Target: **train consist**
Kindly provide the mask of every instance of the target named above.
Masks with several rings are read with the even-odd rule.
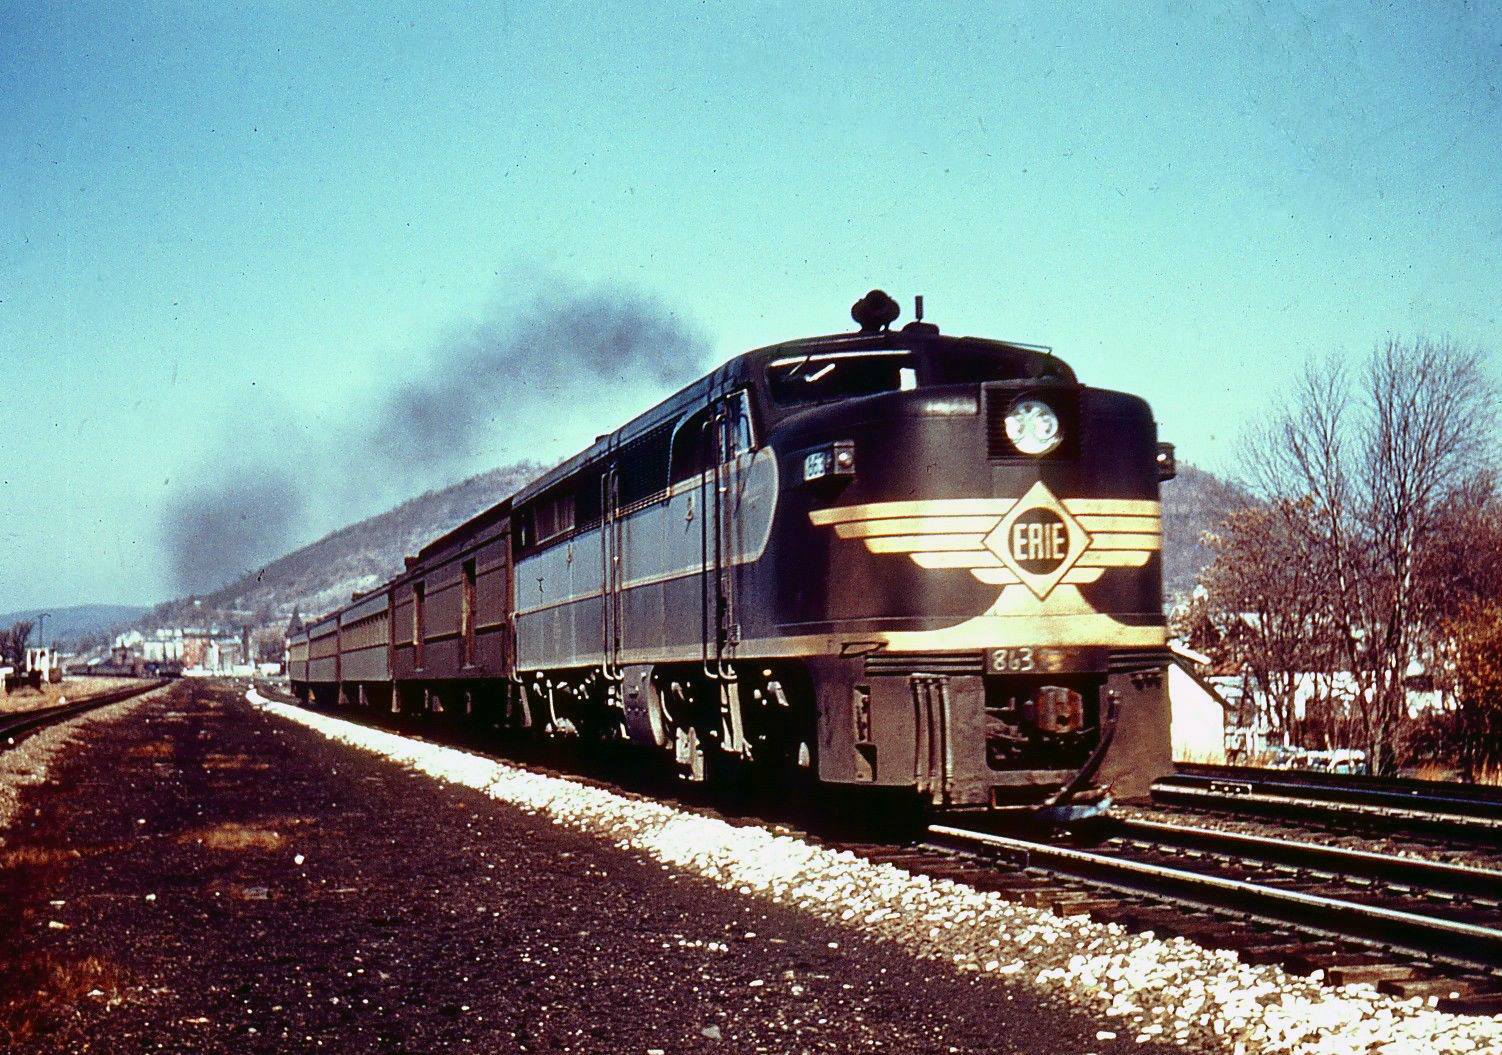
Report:
[[[737,356],[498,504],[424,547],[393,581],[312,623],[290,643],[290,679],[298,697],[320,705],[461,716],[545,736],[631,742],[695,780],[735,767],[807,790],[823,784],[907,789],[937,810],[1092,811],[1114,795],[1134,798],[1171,765],[1161,584],[1159,481],[1172,475],[1172,449],[1158,443],[1150,408],[1139,397],[1085,386],[1047,348],[944,334],[921,317],[896,330],[897,304],[875,290],[852,309],[860,332],[790,341]]]

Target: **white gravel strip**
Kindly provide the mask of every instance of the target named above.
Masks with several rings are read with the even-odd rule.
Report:
[[[50,764],[68,745],[83,726],[97,722],[117,720],[166,689],[157,689],[78,716],[32,733],[18,745],[0,753],[0,847],[5,844],[5,832],[13,823],[18,809],[20,796],[25,787],[42,783],[47,779]]]
[[[1181,939],[1160,940],[1081,917],[1059,917],[954,882],[918,876],[756,827],[740,827],[679,809],[516,768],[457,749],[433,745],[265,699],[251,689],[250,702],[348,744],[391,758],[437,778],[465,786],[739,893],[759,895],[900,943],[919,956],[950,961],[962,970],[992,973],[1034,983],[1045,992],[1111,1022],[1107,1028],[1143,1041],[1171,1042],[1233,1053],[1316,1053],[1320,1055],[1502,1052],[1502,1018],[1443,1015],[1421,1000],[1396,1001],[1365,985],[1332,989],[1272,966],[1245,966],[1232,953],[1211,951]]]

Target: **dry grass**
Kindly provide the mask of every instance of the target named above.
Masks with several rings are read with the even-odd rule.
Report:
[[[78,850],[61,848],[27,845],[0,852],[0,869],[8,869],[18,867],[44,867],[64,861],[76,859],[82,856]]]
[[[197,843],[211,850],[234,852],[257,850],[270,852],[280,849],[285,843],[285,837],[275,828],[232,822],[226,822],[207,828],[190,830],[177,837],[180,843]]]
[[[1213,764],[1220,765],[1225,764],[1225,752],[1221,751],[1192,751],[1181,754],[1175,753],[1173,761],[1178,762]]]
[[[138,745],[128,750],[126,754],[126,758],[137,759],[157,759],[169,757],[173,754],[173,747],[170,742],[163,740]]]
[[[1475,784],[1495,786],[1502,785],[1502,766],[1496,767],[1482,767],[1475,775]],[[1458,769],[1447,769],[1440,771],[1438,776],[1431,776],[1427,770],[1434,767],[1427,767],[1419,770],[1417,774],[1427,779],[1435,779],[1458,780],[1461,774]]]
[[[1416,779],[1436,781],[1449,781],[1457,779],[1457,774],[1454,768],[1434,763],[1426,763],[1418,766],[1409,771],[1406,775]]]
[[[120,966],[99,956],[52,960],[44,953],[28,954],[0,984],[0,1036],[16,1042],[52,1031],[77,1012],[78,1006],[97,1001],[115,1005],[123,1001],[133,981]]]
[[[8,694],[0,694],[0,713],[23,711],[56,704],[64,697],[70,700],[77,700],[85,696],[95,695],[118,687],[140,683],[137,679],[81,676],[77,677],[66,677],[62,682],[45,684],[38,690],[33,690],[28,687],[15,690]]]
[[[202,768],[206,770],[221,771],[261,771],[268,770],[270,766],[269,762],[246,755],[230,755],[211,753],[204,757]]]

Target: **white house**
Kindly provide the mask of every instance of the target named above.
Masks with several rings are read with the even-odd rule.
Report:
[[[1197,669],[1209,667],[1210,658],[1171,641],[1169,647],[1174,657],[1167,667],[1167,681],[1171,710],[1171,733],[1174,761],[1224,763],[1227,703],[1214,686],[1197,673]]]

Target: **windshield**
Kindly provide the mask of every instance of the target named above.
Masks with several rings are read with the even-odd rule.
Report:
[[[775,361],[768,366],[768,382],[772,398],[779,404],[788,405],[839,400],[884,392],[916,388],[916,372],[912,355],[908,350],[888,350],[836,352],[789,357]]]
[[[1061,364],[1055,360],[1045,361],[1040,369],[1029,372],[1029,362],[1021,353],[991,348],[951,348],[928,359],[925,383],[937,385],[1024,379],[1028,377],[1066,379]]]

